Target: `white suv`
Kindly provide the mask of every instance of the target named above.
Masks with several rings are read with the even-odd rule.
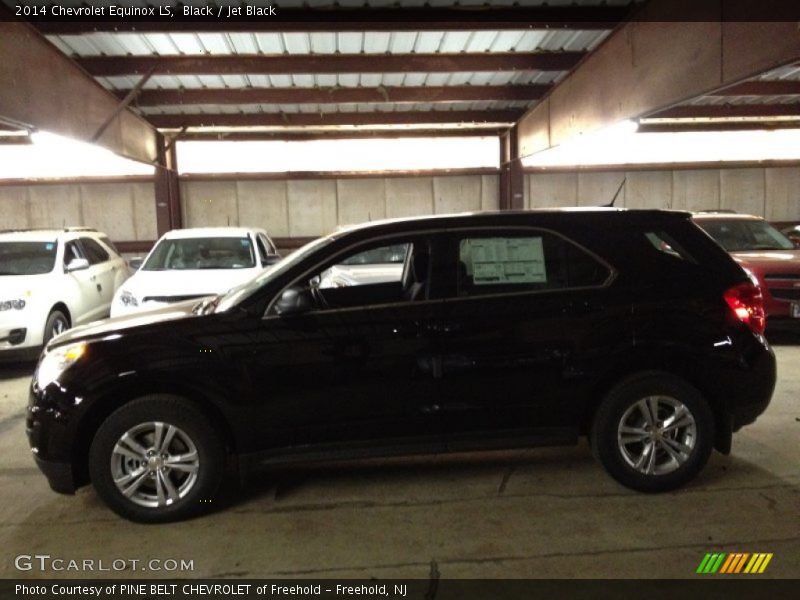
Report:
[[[69,328],[108,316],[113,297],[117,289],[130,275],[127,264],[104,234],[88,228],[68,228],[60,230],[25,230],[0,232],[0,360],[32,357],[51,338]]]
[[[280,260],[276,247],[263,229],[231,227],[211,227],[181,229],[168,232],[154,246],[139,269],[115,296],[111,309],[111,317],[163,306],[176,302],[223,293],[255,277],[267,268]]]

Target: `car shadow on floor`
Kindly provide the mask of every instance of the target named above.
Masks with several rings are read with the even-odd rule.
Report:
[[[26,361],[22,362],[18,362],[0,363],[0,380],[8,380],[32,376],[36,367],[36,361]]]
[[[800,330],[796,331],[790,330],[782,330],[778,331],[767,331],[766,336],[770,344],[774,346],[793,346],[800,345]]]

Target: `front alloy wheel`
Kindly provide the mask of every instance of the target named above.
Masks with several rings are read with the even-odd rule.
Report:
[[[112,413],[100,426],[91,445],[89,455],[89,470],[93,485],[106,504],[121,516],[140,522],[162,522],[183,519],[210,508],[225,474],[226,450],[219,433],[203,410],[193,402],[181,397],[159,394],[142,397],[131,401]]]
[[[114,447],[111,458],[111,472],[118,490],[135,504],[146,507],[161,507],[170,505],[187,496],[196,483],[200,465],[199,456],[195,444],[186,432],[176,426],[159,421],[138,424],[124,433]]]

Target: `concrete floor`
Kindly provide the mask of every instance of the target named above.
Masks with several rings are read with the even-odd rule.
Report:
[[[0,572],[0,577],[82,576],[78,573],[19,573],[12,565],[17,554],[46,554],[61,558],[194,559],[194,572],[177,574],[186,577],[327,577],[428,578],[434,565],[442,578],[637,577],[691,577],[706,551],[774,552],[765,576],[800,578],[800,346],[777,346],[780,379],[773,403],[756,424],[735,435],[733,454],[727,458],[715,453],[705,471],[691,486],[674,493],[651,496],[631,492],[612,481],[592,458],[585,443],[577,447],[464,457],[405,460],[386,463],[273,473],[251,487],[230,507],[201,519],[164,526],[140,526],[119,519],[103,506],[90,487],[69,498],[52,493],[30,458],[24,432],[23,414],[30,367],[0,370]],[[156,573],[127,572],[116,576],[160,576]]]

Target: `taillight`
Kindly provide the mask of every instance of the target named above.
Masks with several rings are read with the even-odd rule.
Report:
[[[761,288],[749,281],[737,285],[727,290],[723,296],[725,301],[731,309],[737,320],[748,326],[754,333],[763,334],[766,326],[766,315],[764,309]]]

